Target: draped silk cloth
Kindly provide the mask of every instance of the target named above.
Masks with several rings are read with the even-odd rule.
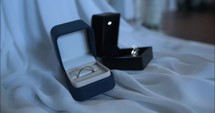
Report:
[[[123,48],[130,47],[135,43],[138,47],[153,46],[154,58],[144,70],[136,71],[129,70],[125,71],[119,70],[112,70],[115,78],[116,84],[114,89],[82,102],[75,101],[70,94],[65,83],[63,71],[61,70],[55,54],[51,40],[50,31],[53,26],[59,24],[79,19],[81,19],[90,24],[92,14],[107,12],[115,12],[113,8],[109,5],[107,1],[101,0],[1,0],[1,113],[96,113],[94,112],[103,113],[214,113],[214,46],[192,41],[181,40],[174,37],[170,37],[160,33],[153,32],[144,28],[129,25],[122,18],[120,24],[119,47]]]

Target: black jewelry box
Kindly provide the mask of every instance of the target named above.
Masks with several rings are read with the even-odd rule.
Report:
[[[120,49],[118,46],[118,35],[120,19],[120,14],[118,13],[103,13],[101,14],[96,14],[92,16],[92,27],[94,31],[96,42],[96,48],[98,57],[100,57],[102,63],[106,66],[111,69],[131,70],[141,70],[145,68],[151,60],[153,58],[152,47],[144,47],[138,48],[137,55],[132,55],[137,48]]]
[[[115,86],[115,84],[113,76],[109,69],[102,64],[97,61],[95,57],[96,55],[96,51],[94,35],[93,31],[91,27],[81,20],[76,20],[78,21],[74,21],[54,26],[51,30],[51,33],[52,39],[56,54],[62,69],[65,73],[65,76],[70,92],[75,100],[82,101],[102,93],[111,89]]]

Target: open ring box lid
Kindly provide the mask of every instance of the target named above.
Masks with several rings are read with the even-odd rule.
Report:
[[[100,63],[95,59],[96,54],[95,41],[93,31],[90,26],[89,26],[84,22],[81,20],[76,20],[78,21],[74,21],[54,26],[51,30],[51,34],[56,53],[59,61],[63,70],[64,70],[66,77],[67,83],[70,89],[70,91],[74,99],[79,101],[88,99],[89,98],[104,92],[113,88],[115,83],[112,75],[109,69]]]
[[[152,59],[153,57],[152,47],[142,47],[138,48],[139,50],[137,56],[133,57],[131,54],[131,53],[133,49],[131,48],[126,48],[120,49],[118,46],[118,35],[120,19],[120,14],[118,13],[102,13],[100,14],[96,14],[92,16],[92,27],[94,31],[96,43],[97,54],[101,59],[102,63],[106,66],[111,69],[131,70],[141,70],[145,68]],[[105,32],[107,34],[108,31],[112,31],[113,32],[109,32],[117,35],[105,36],[104,37]],[[108,22],[112,21],[112,25],[108,25]],[[103,24],[105,28],[101,28],[102,26]]]

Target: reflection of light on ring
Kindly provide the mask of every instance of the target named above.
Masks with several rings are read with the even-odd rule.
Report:
[[[131,54],[134,58],[135,57],[138,55],[139,49],[135,48],[137,49],[133,49],[131,52]]]
[[[134,45],[132,46],[133,50],[131,52],[131,56],[134,57],[136,57],[138,55],[139,49],[135,46],[137,45]]]
[[[109,20],[107,24],[110,25],[113,23],[110,21]]]

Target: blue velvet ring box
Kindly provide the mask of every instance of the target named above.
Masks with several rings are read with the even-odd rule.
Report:
[[[66,80],[69,88],[70,92],[75,100],[82,101],[90,98],[109,90],[113,88],[115,84],[113,76],[109,69],[102,64],[97,61],[95,57],[96,55],[96,51],[94,35],[92,28],[83,21],[81,20],[76,20],[78,21],[74,21],[54,26],[51,30],[51,33],[53,44],[54,45],[56,54],[62,69],[64,71]],[[85,67],[89,67],[93,69],[94,70],[90,70]]]

